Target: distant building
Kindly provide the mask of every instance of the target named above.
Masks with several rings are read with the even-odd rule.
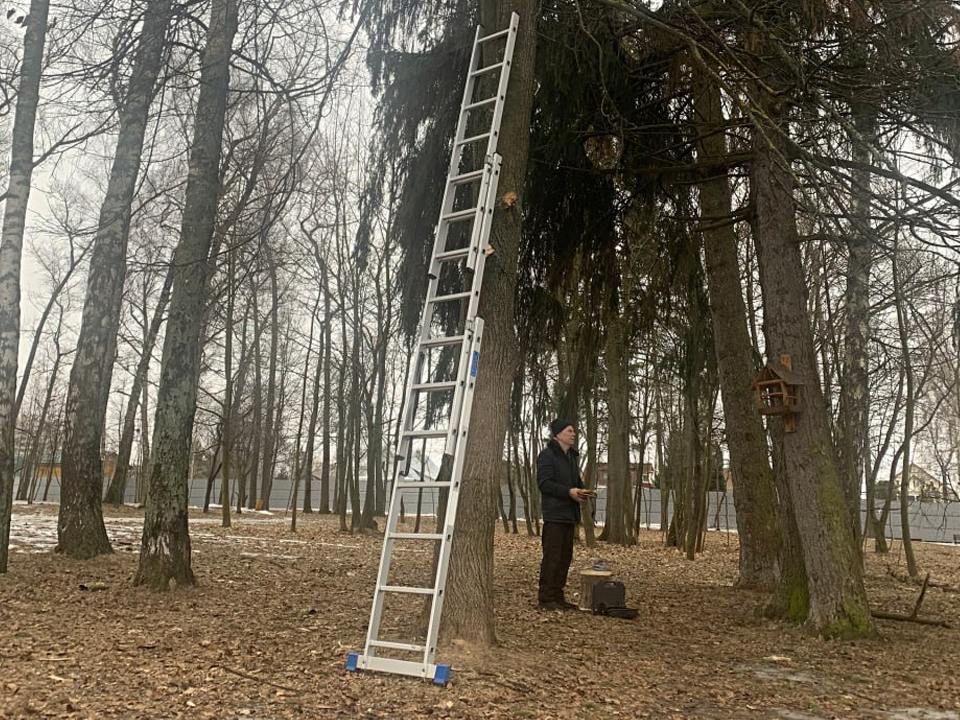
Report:
[[[595,470],[596,486],[606,486],[608,483],[609,471],[609,466],[607,462],[597,462]],[[653,463],[643,463],[642,467],[641,486],[645,488],[652,488],[655,474]],[[631,464],[629,470],[629,478],[631,485],[635,485],[637,481],[638,469],[638,464]]]
[[[949,487],[945,488],[940,479],[934,476],[923,468],[915,464],[910,463],[908,496],[911,500],[930,501],[949,501],[958,499],[956,491]],[[890,488],[890,481],[877,482],[875,494],[878,500],[886,500],[887,493],[892,490],[894,500],[898,499],[903,476],[902,471],[893,480],[893,489]]]

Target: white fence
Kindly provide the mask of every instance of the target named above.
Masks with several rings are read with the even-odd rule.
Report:
[[[911,539],[930,542],[960,543],[960,502],[912,501],[909,506]],[[732,493],[710,492],[707,525],[709,530],[736,530],[736,516]],[[670,518],[672,514],[672,498],[668,497],[665,510],[662,506],[662,495],[659,489],[644,488],[639,503],[639,522],[644,528],[660,527],[662,517]],[[415,515],[419,501],[421,514],[433,515],[439,492],[434,489],[426,489],[419,498],[416,490],[403,490],[404,513],[408,516]],[[272,488],[269,507],[274,513],[288,511],[293,505],[292,481],[288,478],[275,478]],[[900,507],[898,502],[892,502],[886,525],[886,537],[896,539],[901,538]],[[190,506],[203,506],[206,490],[206,478],[196,478],[190,482],[189,502]],[[606,487],[599,487],[597,499],[592,503],[594,520],[600,525],[604,522],[606,503]],[[58,503],[60,494],[59,481],[52,480],[46,500]],[[319,506],[320,492],[319,481],[315,479],[312,484],[311,497],[313,510]],[[219,478],[213,482],[210,498],[211,504],[219,504],[220,482]],[[136,501],[136,489],[132,482],[128,484],[125,501],[132,504]],[[525,512],[518,492],[515,496],[515,515],[522,520]],[[304,487],[300,486],[296,503],[298,508],[303,508]],[[508,489],[503,488],[503,507],[509,508]],[[361,479],[360,495],[362,500],[366,482]],[[333,487],[328,505],[333,508]],[[864,506],[860,515],[865,521],[866,511]],[[231,498],[231,504],[236,505],[236,495]]]

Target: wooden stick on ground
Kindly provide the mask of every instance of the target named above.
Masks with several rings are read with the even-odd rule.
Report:
[[[935,619],[919,618],[918,615],[929,581],[929,573],[927,573],[922,585],[921,590],[914,607],[913,612],[909,615],[879,611],[871,611],[871,615],[876,618],[910,622],[914,622],[919,624],[930,625],[947,628],[951,627],[946,621]]]

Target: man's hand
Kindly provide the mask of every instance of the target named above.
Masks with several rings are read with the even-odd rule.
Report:
[[[569,496],[578,503],[583,503],[587,499],[595,496],[595,492],[580,488],[571,488],[569,492]]]

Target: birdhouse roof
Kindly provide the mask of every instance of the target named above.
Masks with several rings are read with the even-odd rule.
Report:
[[[777,378],[790,385],[803,385],[805,384],[801,376],[789,369],[778,361],[769,361],[761,371],[755,381],[756,382]]]

